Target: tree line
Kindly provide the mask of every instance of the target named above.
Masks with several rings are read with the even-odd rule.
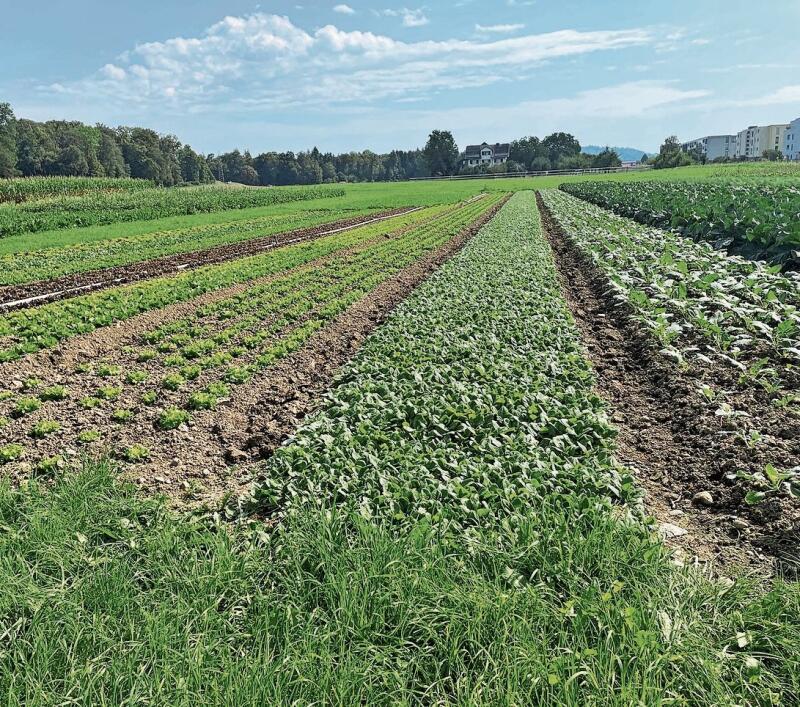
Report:
[[[568,133],[558,132],[541,139],[529,136],[511,142],[509,162],[500,165],[469,167],[461,164],[461,155],[451,131],[433,130],[424,149],[398,150],[380,154],[368,150],[338,154],[320,152],[317,148],[302,152],[266,152],[254,156],[248,151],[235,150],[221,154],[200,155],[173,135],[162,135],[147,128],[90,126],[77,121],[54,121],[39,122],[15,117],[9,104],[0,102],[0,177],[52,175],[65,176],[96,176],[145,178],[165,186],[218,181],[257,185],[287,185],[344,182],[397,181],[417,177],[620,166],[619,156],[608,148],[597,155],[583,155],[579,141]]]
[[[506,163],[494,165],[471,165],[461,163],[461,155],[451,132],[435,130],[431,133],[423,153],[429,168],[431,176],[440,176],[511,173],[571,169],[606,168],[621,166],[621,161],[617,153],[607,147],[595,156],[582,153],[580,143],[573,135],[563,132],[556,132],[542,139],[535,136],[528,136],[510,142],[509,158]]]
[[[39,122],[15,117],[9,104],[0,102],[0,176],[71,176],[130,177],[148,179],[165,186],[181,184],[210,182],[214,180],[205,158],[171,135],[161,135],[150,129],[131,127],[111,128],[103,125],[89,126],[77,121],[55,121]]]

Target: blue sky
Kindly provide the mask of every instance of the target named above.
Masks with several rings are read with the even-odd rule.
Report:
[[[668,133],[687,139],[707,134],[734,132],[752,123],[786,122],[800,115],[800,1],[764,0],[756,4],[735,0],[447,0],[418,4],[411,0],[286,1],[204,0],[40,0],[36,3],[6,2],[0,32],[0,100],[10,101],[18,116],[36,119],[67,118],[93,123],[143,125],[174,134],[203,152],[221,152],[237,147],[256,151],[319,148],[325,150],[412,148],[423,144],[431,128],[451,129],[460,145],[563,130],[574,133],[584,144],[609,144],[655,150]]]

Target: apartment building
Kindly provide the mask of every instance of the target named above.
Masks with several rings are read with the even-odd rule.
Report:
[[[783,151],[784,157],[788,160],[800,160],[800,116],[789,124],[785,133]]]
[[[752,159],[761,157],[766,150],[783,150],[785,143],[785,137],[789,124],[775,124],[767,126],[750,126],[736,135],[736,157]]]
[[[683,151],[690,152],[696,149],[700,149],[708,161],[712,161],[721,158],[734,158],[736,155],[736,135],[713,135],[696,139],[682,144]]]

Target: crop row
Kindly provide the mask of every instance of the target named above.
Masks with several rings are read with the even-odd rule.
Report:
[[[72,446],[110,445],[113,441],[128,440],[116,445],[118,454],[129,461],[138,461],[148,456],[150,449],[141,443],[151,435],[164,433],[186,424],[194,412],[214,409],[221,400],[230,397],[232,387],[246,383],[261,371],[303,346],[309,337],[384,280],[458,234],[492,204],[489,200],[454,211],[389,238],[374,238],[313,266],[301,268],[236,295],[199,308],[190,316],[141,333],[131,345],[101,361],[22,380],[23,393],[6,393],[0,408],[6,429],[0,433],[8,462],[26,453],[26,459],[47,466],[57,463],[49,452],[66,444]]]
[[[745,181],[694,182],[643,181],[633,182],[598,181],[563,184],[559,188],[572,195],[648,225],[671,229],[697,240],[711,242],[716,248],[727,248],[746,257],[800,266],[800,190],[792,184],[757,184]]]
[[[800,362],[800,278],[793,274],[783,275],[759,263],[727,255],[704,243],[697,243],[672,232],[643,226],[568,195],[562,191],[548,190],[543,192],[544,201],[564,230],[609,278],[617,299],[630,305],[644,324],[649,327],[673,358],[683,360],[694,356],[711,357],[740,368],[744,379],[755,381],[776,393],[780,387],[782,375],[796,370]]]
[[[422,222],[453,207],[432,207],[384,222],[380,222],[319,239],[300,243],[222,264],[207,266],[173,276],[154,279],[19,311],[0,316],[0,362],[13,360],[42,349],[51,348],[67,338],[92,331],[154,309],[189,300],[202,294],[272,275],[306,263],[365,240]]]
[[[152,232],[139,236],[81,243],[61,248],[50,248],[0,256],[0,286],[29,283],[58,277],[140,262],[174,254],[198,251],[216,246],[239,242],[283,232],[311,227],[345,218],[354,218],[375,212],[369,209],[335,210],[315,210],[265,216],[258,218],[219,224],[212,224]]]
[[[62,177],[25,177],[27,178],[0,179],[0,203],[9,202],[19,203],[32,200],[63,196],[78,196],[93,193],[119,191],[140,191],[154,188],[154,183],[149,180],[124,178]]]
[[[0,204],[0,238],[22,233],[131,221],[148,220],[171,216],[251,208],[295,201],[344,196],[344,190],[336,187],[236,188],[213,186],[178,188],[154,188],[136,191],[97,192],[82,196],[65,196],[14,204]]]
[[[281,516],[332,506],[351,508],[369,518],[410,528],[422,521],[459,530],[480,526],[513,525],[518,518],[550,496],[566,507],[629,498],[635,495],[630,479],[612,460],[614,432],[606,420],[602,402],[592,393],[592,374],[582,354],[580,340],[561,295],[553,261],[541,232],[533,193],[517,194],[464,250],[421,286],[368,340],[359,354],[349,363],[322,410],[301,427],[291,444],[282,447],[261,471],[253,501],[264,511]]]

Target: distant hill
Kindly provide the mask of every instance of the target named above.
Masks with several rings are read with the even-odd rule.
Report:
[[[648,154],[641,150],[635,148],[625,147],[611,147],[611,149],[617,153],[621,160],[625,162],[630,161],[637,161],[641,159],[642,155]],[[591,155],[596,155],[606,148],[604,146],[590,145],[582,146],[582,152]]]

